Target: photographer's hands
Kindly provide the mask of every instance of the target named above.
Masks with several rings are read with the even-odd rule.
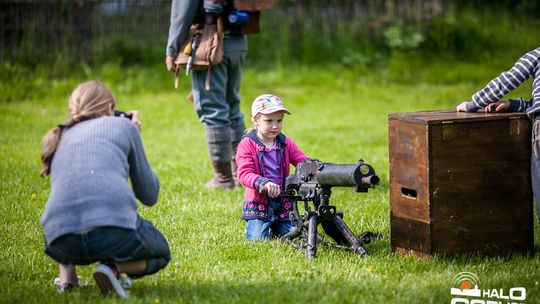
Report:
[[[129,112],[128,113],[133,116],[132,117],[131,120],[132,122],[135,126],[139,133],[143,132],[142,131],[142,125],[138,115],[138,112],[136,111],[131,111]]]

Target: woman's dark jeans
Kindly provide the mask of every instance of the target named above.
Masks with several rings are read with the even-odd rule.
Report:
[[[170,260],[170,252],[168,243],[160,231],[155,228],[151,223],[143,219],[139,218],[136,230],[110,226],[96,228],[88,232],[82,233],[72,233],[64,235],[55,240],[50,244],[45,246],[45,253],[58,262],[62,264],[87,265],[96,262],[109,263],[113,262],[118,263],[141,260],[146,260],[147,264],[145,271],[140,275],[136,275],[131,277],[138,277],[150,274],[156,273],[167,265]]]

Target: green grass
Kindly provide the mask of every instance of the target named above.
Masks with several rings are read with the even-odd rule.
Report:
[[[372,75],[348,70],[290,67],[265,71],[246,70],[242,90],[244,113],[249,113],[250,101],[262,92],[280,95],[293,115],[286,117],[284,131],[309,155],[328,162],[351,163],[361,158],[373,165],[381,179],[381,185],[365,194],[357,194],[351,189],[334,189],[331,202],[345,213],[346,222],[356,234],[366,230],[382,233],[384,238],[367,246],[369,257],[364,259],[347,252],[321,246],[316,260],[308,261],[302,253],[277,240],[249,243],[243,237],[244,222],[240,220],[243,190],[213,191],[200,187],[212,174],[204,140],[204,129],[197,119],[191,103],[184,99],[190,84],[182,79],[180,91],[173,91],[171,78],[162,79],[170,89],[163,89],[150,83],[151,90],[145,92],[144,87],[133,91],[121,86],[138,79],[118,80],[104,73],[99,75],[115,92],[118,108],[124,110],[139,109],[143,123],[142,135],[149,160],[159,177],[162,187],[158,204],[152,208],[140,207],[140,214],[154,223],[169,240],[172,256],[171,264],[158,274],[136,281],[130,293],[132,303],[260,303],[390,303],[449,303],[453,276],[462,271],[477,273],[484,287],[508,289],[515,286],[527,287],[527,303],[540,303],[540,257],[513,255],[496,258],[487,258],[472,256],[422,259],[395,254],[390,250],[387,124],[387,113],[394,112],[454,108],[461,100],[466,100],[500,71],[493,68],[456,63],[451,75],[439,81],[428,75],[436,75],[437,67],[413,72],[426,77],[413,77],[394,83],[392,67]],[[0,103],[0,156],[2,160],[0,164],[0,238],[2,245],[0,256],[0,303],[93,303],[102,300],[93,281],[86,289],[59,296],[51,283],[57,273],[57,265],[43,253],[43,236],[39,222],[49,191],[49,180],[40,178],[39,150],[41,138],[46,131],[63,120],[66,111],[67,95],[75,83],[86,79],[73,77],[50,92],[33,98]],[[530,83],[527,83],[510,96],[530,97]],[[81,275],[91,277],[92,266],[78,268]],[[470,70],[476,71],[472,77],[459,78]],[[125,302],[115,298],[108,298],[102,302]],[[535,241],[540,242],[537,227]]]

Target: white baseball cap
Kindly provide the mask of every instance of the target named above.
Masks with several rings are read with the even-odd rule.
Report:
[[[269,94],[263,94],[257,97],[256,97],[252,104],[251,111],[252,117],[255,117],[258,113],[265,114],[269,114],[277,112],[282,111],[290,115],[291,113],[284,107],[282,102],[279,97]]]

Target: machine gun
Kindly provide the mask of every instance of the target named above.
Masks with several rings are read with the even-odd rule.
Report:
[[[367,255],[363,245],[368,243],[379,235],[369,232],[365,232],[357,238],[344,221],[342,212],[336,211],[336,207],[329,204],[331,193],[331,187],[339,186],[344,187],[355,187],[357,192],[367,192],[369,188],[379,184],[379,179],[372,167],[361,160],[356,164],[341,164],[323,163],[316,159],[307,159],[298,165],[294,173],[286,178],[283,197],[291,201],[293,208],[289,215],[295,228],[282,238],[297,248],[305,250],[307,257],[311,259],[315,257],[317,242],[338,247],[352,251],[362,256]],[[335,243],[323,243],[323,239],[317,232],[317,227],[320,222],[325,233],[333,239]],[[304,201],[305,214],[301,216],[298,208],[298,200]],[[313,203],[314,210],[310,209],[309,200]]]

